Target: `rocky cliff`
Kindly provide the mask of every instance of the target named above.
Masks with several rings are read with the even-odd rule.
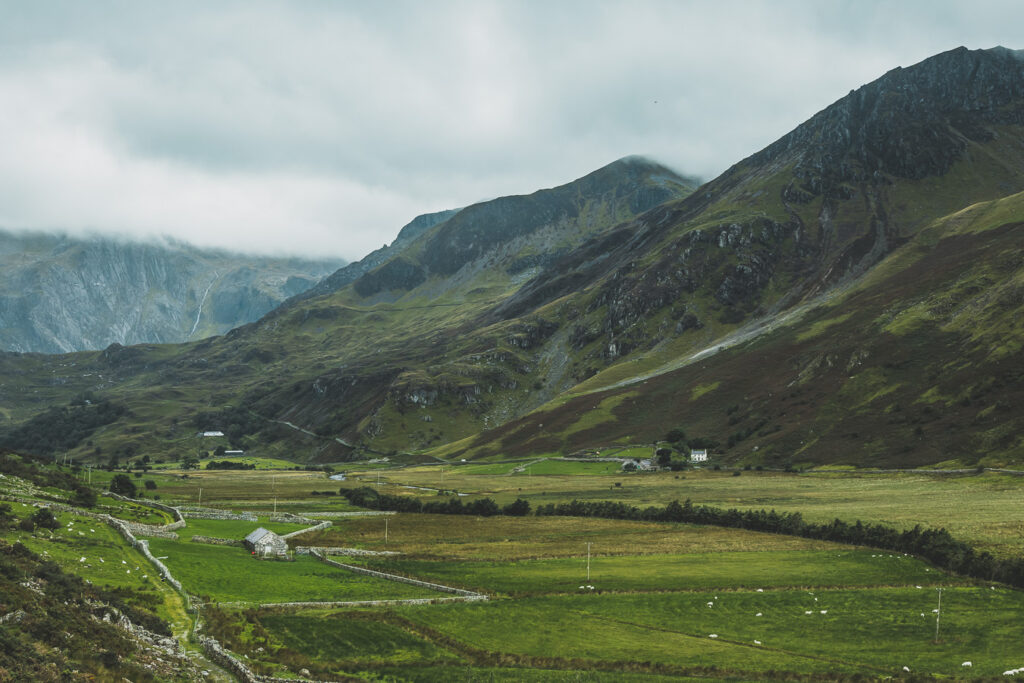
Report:
[[[339,265],[338,261],[315,261],[291,258],[264,258],[194,248],[183,244],[147,244],[122,242],[104,238],[78,239],[65,236],[0,232],[0,348],[10,351],[56,353],[103,348],[112,343],[180,342],[222,333],[261,317],[287,298],[306,290]]]

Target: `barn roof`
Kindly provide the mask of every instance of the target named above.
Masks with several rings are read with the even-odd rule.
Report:
[[[262,527],[259,527],[248,535],[246,536],[245,541],[254,544],[261,540],[269,534],[273,534],[274,533]]]

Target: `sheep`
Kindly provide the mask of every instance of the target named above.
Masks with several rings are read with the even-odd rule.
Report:
[[[971,667],[973,666],[972,661],[965,661],[960,665],[963,667]]]

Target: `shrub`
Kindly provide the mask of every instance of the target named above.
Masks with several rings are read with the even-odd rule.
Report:
[[[136,486],[128,476],[124,474],[119,474],[114,476],[110,484],[109,490],[114,493],[131,498],[135,498],[137,491]]]

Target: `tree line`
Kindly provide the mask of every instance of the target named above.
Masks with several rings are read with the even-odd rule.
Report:
[[[666,506],[642,508],[624,503],[608,501],[578,501],[541,505],[535,511],[535,516],[566,516],[665,522],[678,522],[727,527],[794,536],[876,548],[920,557],[945,570],[974,578],[1004,583],[1024,589],[1024,558],[997,558],[985,551],[977,552],[969,544],[954,538],[946,529],[923,529],[919,524],[905,532],[884,524],[863,523],[860,519],[852,523],[837,519],[822,523],[806,522],[799,512],[726,509],[703,505],[695,505],[688,499],[683,503],[674,500]],[[465,505],[457,498],[423,503],[417,498],[381,494],[369,487],[341,488],[339,493],[355,505],[373,509],[442,514],[466,514],[484,516],[499,514],[522,516],[530,513],[530,504],[521,498],[502,508],[490,498],[477,499]]]

